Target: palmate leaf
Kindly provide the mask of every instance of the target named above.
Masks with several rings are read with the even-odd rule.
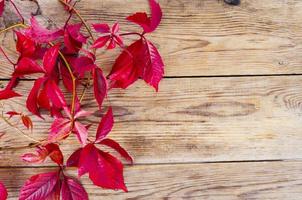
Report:
[[[121,162],[117,159],[109,154],[100,150],[96,148],[94,144],[87,144],[84,148],[80,150],[79,159],[77,164],[79,176],[81,176],[87,173],[89,174],[89,177],[93,183],[97,186],[104,188],[118,190],[116,189],[121,189],[127,191],[124,181],[123,174],[123,166]]]

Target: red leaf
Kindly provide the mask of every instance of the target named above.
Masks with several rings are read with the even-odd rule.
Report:
[[[62,182],[61,195],[62,193],[62,200],[88,200],[88,195],[86,191],[78,181],[72,178],[65,176],[64,175],[64,179]]]
[[[86,43],[87,39],[87,37],[83,35],[80,31],[82,24],[80,23],[77,24],[69,25],[66,26],[64,34],[64,42],[66,49],[66,53],[73,54],[73,53],[77,53],[82,47],[83,43]]]
[[[17,38],[17,42],[16,47],[17,51],[21,54],[21,57],[29,57],[33,56],[36,50],[36,47],[35,42],[28,37],[21,33],[16,31]]]
[[[71,123],[69,119],[62,118],[59,118],[55,119],[50,129],[49,135],[48,137],[48,141],[51,142],[56,142],[61,140],[67,137],[71,131]]]
[[[52,160],[53,161],[59,165],[62,165],[63,163],[63,155],[58,145],[53,143],[49,143],[51,144],[48,144],[44,147],[47,149],[48,153],[48,155]]]
[[[56,164],[61,165],[63,164],[63,155],[58,145],[56,144],[51,143],[44,146],[41,146],[37,147],[36,152],[37,153],[27,153],[23,155],[22,156],[22,160],[26,162],[33,163],[40,163],[44,162],[48,155]]]
[[[110,147],[117,151],[119,154],[127,160],[131,162],[132,163],[133,163],[133,159],[132,158],[125,149],[120,146],[117,142],[111,139],[110,139],[106,138],[108,139],[103,139],[99,144],[105,145]]]
[[[7,190],[5,186],[0,182],[0,200],[6,200],[8,196]]]
[[[109,78],[111,81],[111,87],[117,88],[121,88],[125,89],[126,88],[134,82],[141,76],[142,72],[142,66],[136,66],[140,63],[137,62],[142,58],[141,53],[142,55],[142,49],[143,49],[141,40],[138,40],[125,49],[116,60],[111,72],[110,73]]]
[[[33,128],[33,124],[32,121],[29,116],[23,115],[22,114],[21,118],[24,125],[27,129],[32,129]]]
[[[151,11],[151,17],[148,17],[146,13],[142,13],[140,12],[135,14],[128,17],[127,16],[127,20],[128,20],[139,25],[143,28],[145,33],[153,32],[158,26],[160,22],[162,17],[162,12],[159,3],[155,0],[149,0],[150,7]]]
[[[67,106],[67,104],[65,100],[64,96],[61,90],[58,86],[53,80],[49,80],[48,82],[47,80],[46,86],[47,90],[46,88],[47,95],[50,100],[55,107],[58,108],[62,108]]]
[[[54,68],[56,64],[59,53],[59,46],[57,45],[54,46],[48,49],[45,53],[43,57],[43,66],[46,71],[47,75],[50,76],[53,72]]]
[[[47,87],[44,86],[41,90],[38,96],[37,100],[37,104],[42,108],[49,110],[51,109],[50,102],[47,92]]]
[[[4,90],[0,91],[0,100],[5,99],[13,98],[14,97],[21,96],[21,95],[13,91],[12,89],[18,85],[19,79],[20,78],[15,77],[14,75],[10,80],[8,84],[7,85]]]
[[[74,124],[74,128],[77,135],[78,140],[80,141],[82,145],[86,145],[88,136],[88,131],[86,127],[79,122],[76,121]]]
[[[106,45],[106,43],[110,40],[110,36],[101,36],[103,37],[99,37],[94,43],[92,47],[93,48],[97,48],[95,49],[101,48]]]
[[[99,124],[96,135],[96,138],[95,143],[97,143],[103,140],[108,134],[112,129],[114,121],[113,117],[112,108],[110,107],[107,112],[103,117],[100,123]]]
[[[140,39],[131,45],[124,51],[122,53],[117,59],[109,76],[112,81],[111,83],[111,87],[115,87],[126,88],[140,77],[144,79],[145,81],[156,89],[157,92],[158,88],[158,85],[163,76],[164,72],[164,65],[160,55],[155,46],[150,42],[145,39]]]
[[[43,27],[41,27],[35,18],[36,17],[32,17],[30,20],[31,24],[30,28],[25,31],[25,34],[33,40],[39,43],[47,43],[55,40],[62,36],[64,32],[63,31],[62,29],[53,30],[49,30]]]
[[[43,147],[37,147],[36,153],[27,153],[23,154],[21,158],[22,158],[23,161],[30,163],[40,163],[44,162],[44,161],[48,155],[49,154],[47,149]]]
[[[4,11],[5,1],[6,0],[0,0],[0,17],[1,17]],[[1,200],[1,199],[0,198],[0,200]]]
[[[72,92],[73,88],[73,84],[72,79],[68,70],[66,66],[61,61],[59,64],[61,76],[62,76],[62,80],[65,87],[69,92]]]
[[[94,71],[94,83],[94,93],[97,103],[98,101],[99,107],[101,109],[102,104],[107,94],[107,81],[103,74],[103,73],[101,69],[97,67]]]
[[[74,152],[73,153],[68,159],[66,165],[69,167],[78,167],[79,165],[79,161],[83,148],[80,148],[78,149]]]
[[[72,154],[68,159],[66,165],[68,167],[78,167],[79,165],[79,161],[83,148],[80,148],[78,149],[74,152]]]
[[[9,115],[9,118],[13,118],[12,117],[17,115],[21,115],[22,114],[14,111],[8,111],[10,112],[5,113]]]
[[[7,89],[0,91],[0,100],[7,99],[15,97],[21,96],[21,95],[11,90]]]
[[[80,57],[72,58],[68,59],[68,60],[76,73],[82,78],[84,76],[85,72],[91,71],[92,70],[96,67],[93,59],[87,56],[82,56]]]
[[[31,91],[30,92],[26,102],[27,109],[34,114],[42,118],[42,116],[40,114],[38,104],[38,97],[39,91],[42,86],[44,83],[46,79],[44,78],[38,78],[34,83],[34,85]]]
[[[20,193],[19,200],[43,200],[49,198],[49,197],[55,195],[52,193],[56,193],[56,186],[59,180],[59,173],[57,172],[49,172],[51,173],[46,173],[40,174],[33,176],[28,180],[27,180],[25,184],[22,188]]]
[[[83,35],[80,31],[81,29],[82,23],[76,23],[78,24],[68,25],[66,28],[66,29],[71,37],[76,41],[78,42],[85,43],[86,43],[88,37]]]
[[[48,197],[44,200],[60,200],[61,183],[61,180],[58,180],[56,185],[55,185],[53,190],[49,196],[46,196]]]
[[[97,32],[102,33],[110,33],[110,28],[108,24],[104,24],[100,23],[98,24],[92,24],[93,27]]]
[[[45,70],[39,66],[36,62],[29,58],[25,57],[23,57],[18,63],[15,70],[13,74],[13,76],[18,77],[31,74],[38,73],[45,73]]]
[[[10,80],[6,87],[6,89],[12,89],[17,86],[19,82],[19,78],[14,76],[10,79]]]
[[[143,72],[142,77],[148,84],[152,86],[158,91],[158,85],[164,74],[164,65],[161,57],[157,49],[151,42],[146,40],[144,43],[144,48],[145,50],[143,56],[143,61],[142,65],[144,68]]]
[[[82,150],[79,162],[79,174],[80,176],[86,173],[89,173],[89,177],[95,185],[105,188],[117,190],[115,189],[121,189],[127,191],[124,181],[123,174],[123,166],[121,162],[109,154],[99,150],[92,144],[88,144]]]
[[[112,49],[116,47],[116,44],[121,45],[123,44],[123,41],[119,34],[118,35],[119,29],[119,24],[116,22],[112,27],[111,31],[110,28],[107,24],[93,24],[94,29],[98,32],[105,34],[105,35],[98,38],[94,43],[92,47],[93,48],[97,48],[95,49],[102,48],[109,40],[109,43],[107,47],[107,49]]]

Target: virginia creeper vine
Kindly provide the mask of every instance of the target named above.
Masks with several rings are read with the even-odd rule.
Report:
[[[157,90],[164,73],[164,64],[156,47],[147,39],[146,35],[154,31],[158,26],[162,17],[162,12],[160,6],[156,0],[149,0],[151,17],[141,11],[126,18],[129,22],[137,24],[142,28],[142,32],[130,32],[120,33],[120,26],[118,22],[114,23],[111,27],[105,23],[88,24],[76,8],[78,1],[66,0],[58,0],[69,15],[62,28],[50,29],[42,27],[33,15],[30,19],[30,23],[26,24],[24,17],[13,0],[8,0],[9,4],[4,0],[0,0],[0,16],[2,16],[5,7],[12,6],[19,18],[20,22],[0,30],[0,34],[13,30],[16,39],[16,48],[19,58],[14,62],[6,52],[4,48],[0,47],[0,51],[4,57],[12,66],[12,72],[10,80],[5,88],[0,91],[1,108],[0,119],[8,125],[12,127],[23,137],[31,142],[27,147],[36,147],[36,151],[27,153],[21,156],[22,160],[29,163],[42,163],[49,157],[58,167],[55,171],[34,175],[27,180],[20,191],[19,200],[33,200],[56,199],[69,200],[74,199],[85,200],[89,198],[87,193],[78,180],[63,173],[67,167],[77,168],[79,177],[87,173],[94,185],[107,189],[129,191],[124,183],[123,170],[123,165],[121,161],[107,152],[101,150],[100,146],[107,146],[119,153],[121,157],[132,164],[133,160],[126,150],[115,141],[107,137],[114,124],[113,109],[109,106],[99,123],[93,140],[88,134],[91,124],[84,124],[82,118],[90,116],[91,112],[83,110],[82,103],[88,89],[93,89],[94,98],[101,112],[105,111],[103,104],[109,91],[115,88],[127,88],[137,80],[142,79]],[[30,116],[18,110],[5,111],[3,102],[13,98],[18,98],[23,95],[17,92],[20,81],[33,73],[39,75],[26,98],[26,107],[29,112],[42,120],[47,115],[51,116],[53,120],[46,139],[39,140],[26,133],[26,129],[32,133],[34,126]],[[121,53],[116,59],[110,73],[105,77],[101,68],[96,64],[97,50],[104,47],[108,50],[120,47]],[[75,136],[81,146],[64,162],[63,154],[60,149],[61,142],[70,136]],[[124,37],[134,35],[140,38],[129,45],[124,44]],[[5,200],[8,195],[5,187],[0,181],[0,200]],[[24,130],[10,120],[16,117],[24,126]],[[63,89],[72,96],[70,102],[66,101]],[[79,19],[81,23],[71,23],[73,14]],[[87,31],[88,35],[82,34],[81,29],[82,25]],[[83,86],[82,92],[78,94],[79,85]],[[94,35],[93,30],[99,35],[96,39]],[[1,132],[0,137],[4,136]]]

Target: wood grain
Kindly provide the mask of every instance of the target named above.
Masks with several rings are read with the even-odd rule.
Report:
[[[134,157],[137,163],[169,163],[223,161],[248,160],[302,159],[302,136],[300,132],[302,128],[301,117],[302,113],[301,104],[302,76],[278,77],[271,77],[199,78],[165,79],[160,86],[160,92],[156,93],[149,87],[140,81],[128,90],[112,90],[109,96],[110,102],[113,107],[116,119],[115,127],[110,136],[120,142]],[[27,145],[28,141],[17,134],[15,130],[9,129],[5,123],[0,121],[0,130],[8,132],[0,141],[0,146],[4,148],[0,155],[6,162],[0,165],[25,165],[16,159],[24,150],[3,150],[17,145]],[[35,129],[34,137],[41,138],[46,136],[51,120],[47,119],[43,121],[33,117]],[[24,111],[25,98],[21,98],[6,103],[6,110]],[[84,119],[84,123],[90,123],[94,124],[91,129],[90,137],[94,136],[95,130],[101,114],[95,111],[91,118]],[[97,109],[90,90],[84,102],[84,109],[93,111]],[[77,147],[75,139],[70,138],[63,147],[68,156],[73,149]],[[18,90],[26,94],[30,89],[32,81],[23,81]]]
[[[180,199],[199,200],[203,199],[210,200],[253,200],[257,199],[266,200],[300,200],[302,193],[302,162],[261,162],[259,163],[238,163],[194,164],[162,165],[143,165],[130,167],[126,167],[125,172],[125,178],[129,193],[125,193],[118,191],[103,190],[92,185],[90,181],[85,177],[81,180],[83,184],[90,196],[90,200],[97,200],[102,199],[107,200],[164,200],[171,199],[176,200]],[[2,168],[0,171],[0,176],[2,180],[7,186],[9,190],[9,200],[13,200],[17,199],[19,190],[26,179],[35,174],[55,170],[52,168],[35,168],[34,170],[29,168]],[[69,173],[75,175],[74,171]]]
[[[271,74],[292,74],[301,73],[302,53],[302,2],[298,0],[255,0],[251,1],[243,0],[240,6],[234,7],[226,5],[223,1],[203,0],[159,0],[164,12],[164,17],[158,30],[147,37],[151,39],[158,46],[166,65],[166,76],[201,76],[224,75]],[[130,25],[123,19],[133,12],[148,10],[147,0],[101,0],[84,0],[77,5],[83,16],[90,23],[101,21],[112,23],[117,20],[121,22],[122,32],[134,29],[138,30],[137,26]],[[36,17],[47,26],[52,27],[56,24],[59,28],[67,17],[57,0],[38,0],[41,12]],[[108,72],[118,51],[105,52],[99,51],[98,63]],[[22,1],[18,0],[17,3],[27,18],[32,13],[37,11],[37,5],[32,1],[26,0]],[[7,51],[11,53],[15,50],[11,34],[5,34],[0,41]],[[15,23],[18,19],[12,10],[6,12],[2,20],[2,27]],[[11,67],[4,63],[1,55],[1,78],[7,78],[11,72]]]

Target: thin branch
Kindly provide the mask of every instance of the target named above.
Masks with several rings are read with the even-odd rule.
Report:
[[[3,112],[1,117],[0,115],[0,118],[4,120],[7,124],[16,130],[17,130],[18,133],[30,140],[36,142],[34,143],[39,143],[39,144],[43,142],[44,141],[40,141],[28,135],[19,128],[17,127],[13,124],[6,118],[3,116]]]
[[[0,45],[0,50],[8,61],[14,66],[17,64],[15,63],[10,59],[1,46]]]
[[[9,0],[12,5],[16,11],[18,16],[19,16],[22,22],[23,25],[25,22],[24,18],[15,4],[12,0]]]
[[[0,30],[0,34],[1,34],[15,28],[22,27],[22,28],[26,28],[28,27],[24,24],[22,23],[19,23],[15,24],[6,28],[2,30]]]
[[[88,32],[91,37],[92,40],[95,41],[95,39],[93,35],[89,26],[81,15],[77,10],[78,9],[76,9],[67,3],[63,0],[57,0],[61,3],[66,6],[75,13],[84,25]]]

